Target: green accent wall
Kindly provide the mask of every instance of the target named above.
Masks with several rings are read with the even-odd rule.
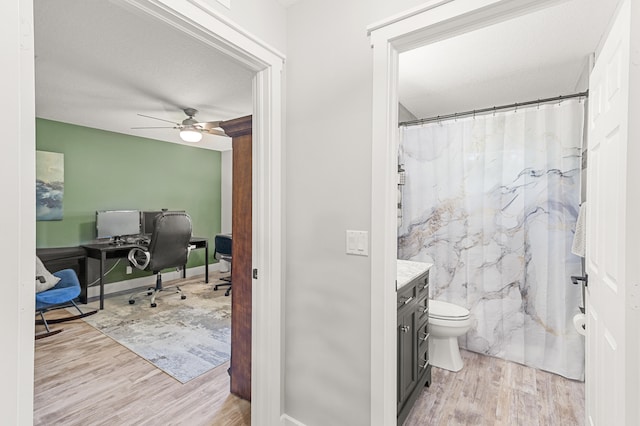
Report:
[[[207,237],[210,245],[209,262],[213,262],[213,243],[215,234],[220,233],[221,219],[221,156],[220,152],[116,133],[43,119],[36,119],[36,150],[64,153],[64,184],[63,217],[61,221],[36,221],[36,247],[41,248],[74,246],[96,240],[95,211],[100,210],[160,210],[164,208],[171,210],[185,210],[192,218],[194,236]],[[107,276],[107,282],[120,281],[150,274],[144,271],[136,271],[132,274],[125,274],[125,268],[129,263],[124,259]],[[188,267],[204,265],[204,249],[193,250],[189,259]]]

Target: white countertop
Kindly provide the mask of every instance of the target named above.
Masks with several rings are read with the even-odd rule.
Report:
[[[410,282],[415,278],[422,274],[431,268],[434,265],[431,263],[421,262],[402,260],[397,259],[397,290]]]

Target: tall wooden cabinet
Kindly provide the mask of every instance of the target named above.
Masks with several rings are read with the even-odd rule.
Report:
[[[223,122],[220,126],[232,139],[232,241],[232,262],[231,267],[232,279],[231,347],[230,376],[230,392],[246,400],[251,400],[251,331],[252,309],[252,115]]]

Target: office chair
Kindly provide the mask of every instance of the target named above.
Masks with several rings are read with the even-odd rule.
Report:
[[[173,267],[177,268],[186,267],[190,246],[189,242],[192,234],[192,224],[190,216],[184,212],[162,212],[155,217],[153,230],[148,247],[136,247],[129,250],[128,259],[132,266],[138,269],[152,271],[156,276],[156,287],[149,287],[146,291],[133,294],[129,299],[129,304],[134,304],[138,295],[143,294],[151,296],[150,307],[156,307],[156,297],[164,290],[162,283],[161,270]],[[181,300],[186,298],[179,286],[175,286],[175,293],[181,294]]]
[[[35,339],[39,339],[57,334],[63,331],[63,329],[51,330],[48,324],[55,324],[74,320],[86,317],[94,314],[98,311],[83,312],[77,305],[74,300],[80,295],[81,291],[79,280],[74,270],[70,269],[63,269],[52,274],[44,268],[40,259],[36,257],[36,292],[35,299],[36,303],[35,308],[36,315],[40,316],[41,320],[36,320],[36,324],[45,326],[46,331],[35,335]],[[66,308],[71,306],[75,307],[80,314],[77,315],[47,320],[44,314],[51,310]]]
[[[229,234],[219,234],[215,236],[215,241],[214,258],[221,260],[225,260],[231,264],[232,260],[232,236]],[[218,287],[223,286],[228,286],[224,296],[229,296],[232,288],[231,275],[227,276],[220,279],[227,282],[223,283],[219,283],[214,286],[214,291],[218,290]]]

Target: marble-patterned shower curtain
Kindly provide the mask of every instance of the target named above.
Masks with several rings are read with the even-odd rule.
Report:
[[[584,104],[576,99],[561,103],[403,128],[400,153],[406,172],[406,183],[403,188],[402,224],[399,229],[398,257],[402,259],[434,262],[431,277],[431,298],[450,302],[469,308],[472,319],[472,329],[460,339],[461,348],[510,360],[575,379],[582,379],[584,371],[584,341],[571,322],[580,304],[580,288],[571,284],[570,275],[581,275],[581,259],[570,253],[579,204],[580,157],[584,111]]]

